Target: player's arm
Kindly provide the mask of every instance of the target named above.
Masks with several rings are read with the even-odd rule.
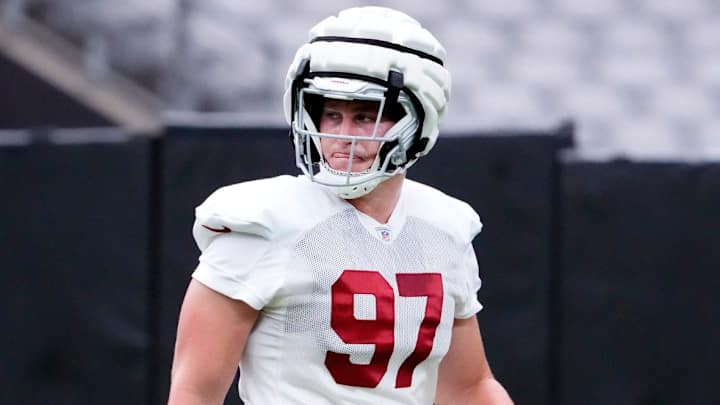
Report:
[[[513,403],[506,391],[498,381],[493,377],[485,355],[482,339],[476,317],[473,316],[467,319],[455,319],[449,351],[440,364],[437,393],[435,404],[440,405],[451,405],[455,404],[470,405],[501,405]]]
[[[249,333],[257,318],[259,312],[242,301],[234,300],[214,291],[193,279],[190,283],[180,313],[171,380],[169,405],[210,404],[222,404],[234,377]]]

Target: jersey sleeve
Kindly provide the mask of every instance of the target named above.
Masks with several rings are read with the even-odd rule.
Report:
[[[461,288],[462,295],[455,303],[455,318],[466,319],[474,315],[483,308],[482,304],[478,301],[478,292],[481,286],[481,280],[479,276],[479,269],[476,257],[472,244],[469,244],[463,257],[462,263],[461,274],[464,282]]]
[[[200,250],[204,250],[218,234],[233,232],[252,234],[271,239],[278,227],[275,218],[275,210],[269,208],[272,190],[277,187],[279,177],[270,181],[257,181],[242,183],[221,188],[212,193],[204,202],[195,209],[195,222],[193,226],[193,235]]]
[[[455,312],[455,318],[465,319],[469,318],[479,312],[483,307],[478,298],[478,292],[481,287],[481,280],[479,276],[479,268],[477,258],[472,243],[473,239],[479,234],[482,228],[482,224],[478,215],[468,204],[463,203],[461,212],[465,214],[467,219],[466,224],[463,228],[463,242],[466,247],[461,262],[460,274],[463,282],[461,288],[463,295],[456,301]]]
[[[274,251],[272,241],[260,236],[247,233],[231,232],[214,237],[200,255],[199,263],[191,277],[208,287],[230,298],[243,301],[255,309],[259,310],[266,306],[273,298],[283,283],[283,271],[280,261]]]
[[[237,184],[221,188],[210,195],[195,211],[196,216],[192,234],[201,253],[198,265],[192,277],[208,287],[228,297],[245,302],[252,307],[259,310],[268,304],[277,293],[284,280],[280,235],[283,231],[279,225],[284,222],[281,217],[283,210],[272,204],[273,195],[288,182],[287,178],[279,177]]]

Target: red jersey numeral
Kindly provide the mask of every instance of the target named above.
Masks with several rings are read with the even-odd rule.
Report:
[[[441,275],[437,273],[422,273],[418,274],[397,274],[397,283],[400,296],[407,297],[427,297],[424,319],[421,324],[415,348],[412,354],[404,361],[399,370],[396,381],[396,388],[407,387],[411,385],[413,371],[417,365],[428,357],[431,352],[436,331],[441,319],[443,299],[443,288]]]
[[[372,388],[377,386],[385,374],[394,348],[395,294],[392,287],[378,271],[345,270],[331,288],[331,326],[345,344],[372,344],[376,347],[368,365],[350,363],[349,354],[328,351],[324,363],[337,383],[347,385]],[[412,382],[412,374],[417,365],[426,359],[431,352],[436,331],[441,319],[443,296],[442,276],[438,273],[401,273],[396,275],[399,297],[427,297],[424,317],[420,326],[414,351],[404,361],[398,371],[396,379],[396,388],[409,387]],[[373,320],[357,320],[354,315],[354,298],[355,294],[369,294],[374,296],[376,314]]]
[[[331,314],[331,327],[346,344],[375,344],[375,351],[369,365],[358,365],[350,362],[349,355],[332,352],[327,352],[325,364],[337,383],[370,388],[376,387],[385,373],[394,347],[394,296],[393,289],[379,273],[362,271],[346,270],[337,281],[333,284],[331,292],[332,307]],[[375,320],[357,320],[354,315],[354,294],[373,294],[376,302],[376,315]]]

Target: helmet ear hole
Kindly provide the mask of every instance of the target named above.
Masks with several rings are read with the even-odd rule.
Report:
[[[429,141],[429,139],[427,138],[421,138],[411,146],[407,153],[407,154],[410,159],[414,159],[418,154],[423,152],[426,148]]]
[[[398,141],[388,142],[383,144],[379,152],[379,156],[383,157],[387,155],[393,149],[398,145]],[[387,169],[391,171],[395,170],[399,165],[394,163],[392,159],[388,163]],[[406,156],[401,156],[402,160],[407,161]],[[397,153],[399,152],[394,152]]]

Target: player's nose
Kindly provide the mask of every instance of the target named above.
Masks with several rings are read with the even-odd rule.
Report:
[[[350,135],[354,136],[363,135],[359,131],[360,128],[358,126],[349,114],[343,114],[343,116],[339,126],[339,133],[343,135]]]

